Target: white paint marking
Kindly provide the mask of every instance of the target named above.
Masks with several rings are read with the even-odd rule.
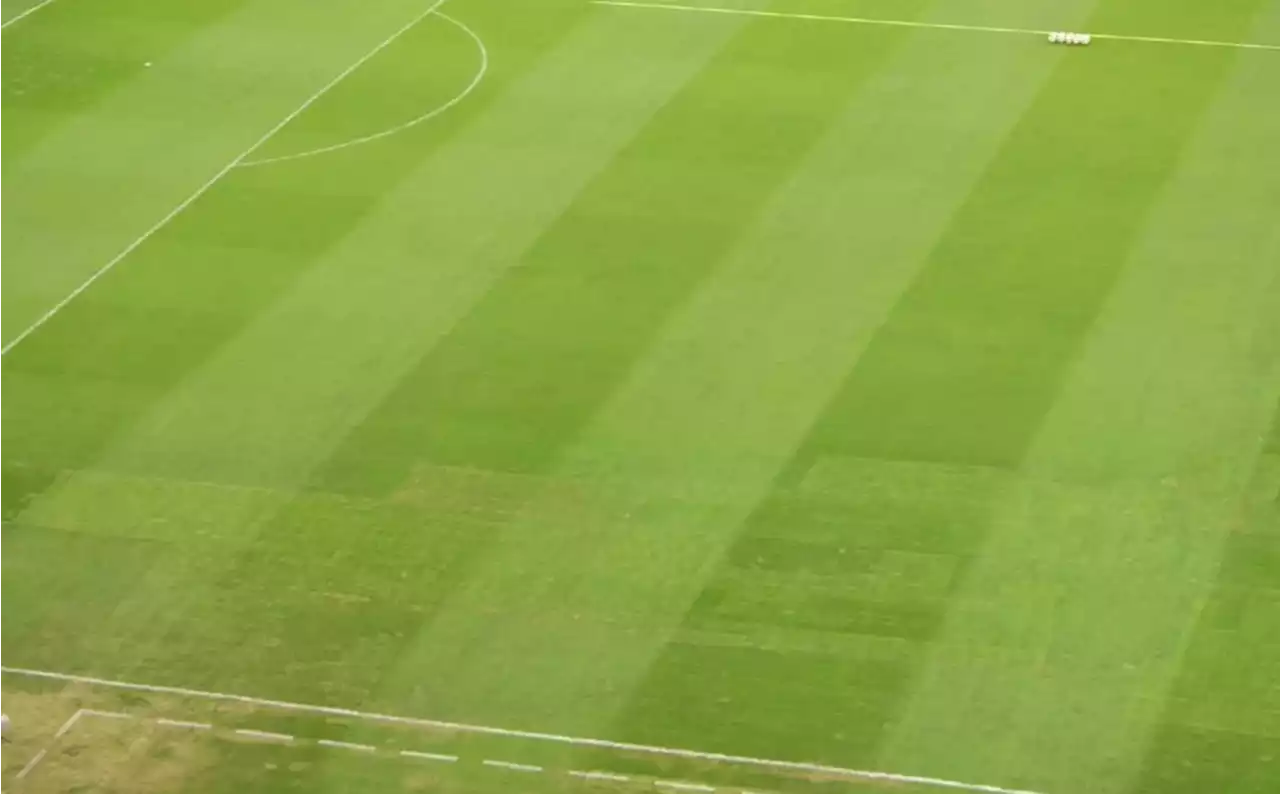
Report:
[[[751,9],[686,5],[674,3],[642,2],[635,0],[591,0],[592,4],[613,7],[647,9],[785,19],[940,30],[1046,36],[1053,31],[1005,27],[925,22],[917,21],[759,10]],[[1093,33],[1091,38],[1103,40],[1258,50],[1280,51],[1280,44],[1272,44],[1169,38],[1132,35]]]
[[[319,739],[315,742],[319,745],[332,748],[344,749],[363,752],[375,752],[377,748],[371,745],[354,743],[336,740],[323,739]]]
[[[84,709],[82,708],[71,716],[59,727],[58,732],[54,736],[55,741],[62,738],[72,730],[84,715]]]
[[[715,792],[715,787],[703,784],[664,780],[657,780],[653,782],[655,786],[680,791],[707,792]]]
[[[539,766],[508,762],[499,760],[485,759],[481,763],[486,766],[521,772],[539,772],[543,771],[543,767]]]
[[[23,779],[41,762],[48,752],[47,748],[41,750],[16,774],[16,779],[20,780]]]
[[[584,779],[618,782],[626,782],[630,780],[629,776],[606,772],[597,771],[569,770],[568,775]]]
[[[20,780],[26,778],[41,762],[46,756],[50,748],[74,726],[84,714],[84,709],[79,709],[70,716],[56,731],[48,747],[43,748],[16,774],[15,779]]]
[[[914,784],[989,794],[1038,794],[1032,791],[921,776],[845,768],[813,763],[778,760],[555,734],[369,712],[337,707],[306,704],[171,686],[133,683],[66,673],[0,666],[0,672],[13,675],[94,685],[124,690],[176,695],[247,704],[290,711],[327,715],[481,735],[500,736],[645,754],[844,777],[852,779],[875,780],[906,784]]]
[[[485,77],[489,66],[489,55],[482,39],[472,30],[464,24],[440,11],[434,14],[458,27],[473,40],[477,47],[480,57],[479,68],[469,84],[457,95],[442,105],[412,120],[376,133],[331,145],[291,154],[242,162],[240,167],[253,167],[311,157],[369,143],[395,135],[426,122],[442,114],[468,97]]]
[[[458,757],[453,755],[407,750],[401,750],[400,755],[406,757],[435,761],[452,763],[458,761]]]
[[[431,6],[384,40],[313,94],[266,133],[151,227],[29,326],[0,350],[0,356],[6,355],[97,281],[177,217],[290,123],[331,90],[397,39],[439,8],[447,0],[434,0]]]
[[[82,709],[81,711],[83,716],[91,716],[111,719],[128,720],[134,719],[135,716],[127,713],[89,709]]]
[[[213,726],[207,723],[203,723],[163,718],[157,718],[156,722],[162,725],[187,729],[200,730],[211,730]]]
[[[249,738],[271,741],[288,743],[292,743],[295,737],[291,735],[250,729],[236,729],[233,733]]]
[[[54,0],[41,0],[43,1],[31,7],[0,24],[0,30],[5,29],[54,2]]]

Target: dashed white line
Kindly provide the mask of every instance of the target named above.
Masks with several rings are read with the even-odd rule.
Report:
[[[875,780],[989,794],[1038,794],[1034,791],[915,775],[847,768],[822,764],[781,760],[591,738],[370,712],[338,707],[300,703],[174,686],[133,683],[76,674],[3,666],[0,670],[6,674],[100,686],[122,690],[175,695],[227,702],[233,702],[302,713],[321,714],[389,724],[413,726],[480,735],[498,736],[584,747],[592,747],[662,757],[671,757],[768,769],[783,770],[865,780]]]
[[[404,757],[420,759],[440,762],[453,763],[459,760],[457,756],[445,754],[408,750],[402,750],[398,753]]]
[[[528,772],[543,772],[543,767],[535,765],[523,764],[491,759],[484,759],[482,762],[483,765],[495,768],[500,768],[513,771]]]
[[[324,739],[319,739],[315,741],[319,745],[332,748],[344,749],[363,752],[375,752],[377,748],[371,745],[354,743],[336,740]]]
[[[262,731],[251,729],[236,729],[233,733],[248,738],[278,742],[291,743],[295,740],[294,736],[287,734]]]
[[[48,748],[43,748],[16,774],[16,779],[24,779],[44,758],[47,754]]]
[[[174,727],[196,730],[212,730],[212,724],[179,720],[174,720],[166,718],[156,718],[158,724]]]
[[[590,0],[595,5],[629,8],[784,19],[939,30],[1046,36],[1053,31],[1021,28],[862,17],[694,5],[662,2],[641,2],[637,0]],[[1091,33],[1093,39],[1148,43],[1173,44],[1193,46],[1280,51],[1280,44],[1273,44],[1186,39],[1121,34]]]
[[[9,19],[0,24],[0,29],[5,29],[54,2],[54,0],[42,0],[42,1]]]
[[[81,709],[83,716],[90,716],[121,720],[126,720],[135,719],[134,715],[121,712],[108,711],[92,709]]]
[[[613,773],[599,771],[585,770],[569,770],[568,775],[579,778],[591,780],[597,780],[617,782],[626,782],[630,780],[630,776]]]
[[[702,792],[715,792],[715,787],[704,784],[665,780],[658,780],[654,781],[654,786],[677,791]]]
[[[457,763],[459,757],[455,756],[447,756],[443,753],[423,753],[418,750],[401,750],[401,756],[408,758],[418,758],[422,761],[439,761],[445,763]]]
[[[0,349],[0,356],[6,355],[13,349],[158,232],[164,228],[295,119],[341,82],[440,7],[447,0],[436,0],[429,7],[341,72],[270,129],[247,149],[220,170],[194,192],[96,271],[71,292]]]
[[[48,753],[49,747],[43,748],[25,764],[17,774],[14,779],[24,779],[38,766]],[[83,709],[78,709],[56,731],[50,743],[50,747],[68,732],[81,718],[85,713]]]

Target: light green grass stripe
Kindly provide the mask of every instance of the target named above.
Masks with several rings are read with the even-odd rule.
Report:
[[[773,19],[836,23],[970,33],[987,33],[1045,37],[1054,31],[1047,29],[1034,29],[1004,26],[920,21],[890,18],[810,13],[795,11],[750,9],[746,8],[659,2],[643,2],[636,0],[592,0],[595,4],[612,7],[769,18]],[[1127,43],[1168,44],[1190,46],[1251,50],[1280,51],[1280,44],[1177,38],[1160,36],[1113,33],[1090,33],[1094,40]]]
[[[1273,220],[1280,164],[1267,142],[1280,136],[1279,117],[1264,100],[1279,73],[1263,59],[1242,60],[1157,203],[1126,271],[1028,457],[1026,485],[1003,505],[992,538],[957,600],[954,614],[884,757],[901,762],[918,758],[936,773],[991,776],[1053,791],[1126,792],[1157,720],[1191,623],[1210,587],[1226,532],[1232,527],[1280,385],[1274,336],[1280,296],[1275,289],[1276,237]],[[1003,654],[1001,648],[1022,648],[1035,654],[1033,663]]]
[[[461,714],[479,714],[583,730],[639,733],[617,716],[679,622],[717,559],[890,307],[1050,66],[1013,49],[992,48],[977,56],[960,41],[941,47],[910,39],[873,75],[813,153],[803,161],[725,262],[672,321],[554,470],[559,476],[597,485],[599,508],[589,523],[569,522],[538,504],[515,526],[405,658],[383,695],[388,703],[406,698]],[[941,129],[960,142],[944,150],[931,143]],[[671,728],[660,721],[648,727],[652,738]],[[695,739],[705,747],[718,738],[704,734]],[[1020,75],[1014,87],[1002,80],[1009,73]]]
[[[407,16],[402,1],[338,2],[307,10],[280,0],[259,0],[188,41],[152,69],[144,69],[85,111],[62,125],[17,162],[6,164],[4,334],[6,344],[120,253],[310,95],[402,24]],[[301,26],[299,14],[305,15],[309,23]]]
[[[74,122],[81,114],[94,114],[94,107],[149,68],[150,64],[177,57],[177,51],[191,44],[193,39],[227,19],[248,4],[247,0],[205,0],[193,3],[159,5],[145,0],[120,0],[109,5],[62,0],[60,6],[14,35],[5,37],[3,52],[4,106],[3,167],[6,177],[29,151],[60,126]]]
[[[6,28],[37,12],[55,0],[11,0],[5,4],[3,12],[3,22],[0,27]]]
[[[570,35],[562,41],[528,20],[513,19],[509,25],[527,41],[537,31],[547,52],[531,47],[527,73],[497,70],[490,85],[511,84],[472,124],[433,154],[339,245],[322,257],[286,296],[152,408],[146,417],[93,461],[97,468],[175,481],[147,514],[119,492],[131,490],[124,478],[103,491],[93,473],[73,474],[30,508],[29,517],[89,531],[112,531],[126,521],[164,539],[179,540],[211,510],[205,498],[184,499],[182,479],[269,484],[277,490],[274,498],[248,500],[252,512],[221,530],[234,551],[333,450],[353,422],[377,404],[388,388],[521,253],[590,178],[715,50],[716,41],[651,25],[652,40],[641,36],[644,28],[604,19],[574,30],[564,15],[549,18]],[[160,615],[181,621],[183,608],[170,609],[167,598],[198,604],[220,570],[205,550],[179,549],[121,609],[112,630],[95,638],[107,643],[110,634],[158,639]],[[663,66],[637,74],[634,56],[611,45],[624,31],[669,55]],[[263,169],[264,179],[314,185],[327,172],[317,159],[296,170]],[[567,101],[588,103],[596,112],[586,117],[563,112]],[[575,134],[585,139],[569,153],[551,157]],[[413,162],[412,150],[392,152],[390,164]],[[367,170],[363,155],[343,174]],[[364,150],[381,169],[387,155]],[[573,98],[565,97],[565,85],[576,86]]]

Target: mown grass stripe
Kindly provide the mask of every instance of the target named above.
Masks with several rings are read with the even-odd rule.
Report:
[[[925,268],[898,304],[806,440],[776,490],[748,524],[742,542],[761,537],[814,538],[820,555],[867,549],[883,577],[899,575],[905,562],[932,553],[967,561],[980,552],[993,509],[1022,460],[1125,263],[1148,214],[1235,56],[1229,52],[1113,48],[1062,61],[935,248]],[[672,736],[705,735],[725,746],[759,740],[834,762],[865,763],[875,756],[892,722],[912,694],[912,673],[943,624],[947,602],[920,600],[884,589],[879,602],[797,596],[811,572],[796,573],[796,588],[732,586],[745,574],[727,567],[690,612],[687,623],[743,632],[808,626],[898,640],[896,656],[854,663],[821,653],[670,645],[638,692],[624,724],[639,735],[656,740],[662,714],[679,709],[680,722],[666,721]],[[820,462],[844,460],[849,476],[824,491],[806,491],[806,477]],[[717,718],[732,702],[733,723]],[[905,531],[913,535],[909,549],[900,546]]]
[[[364,421],[318,480],[325,487],[383,492],[403,479],[415,461],[529,472],[543,470],[620,382],[660,328],[752,223],[759,209],[839,113],[865,76],[874,70],[898,38],[877,36],[851,42],[848,32],[813,30],[800,39],[785,27],[751,22],[683,91],[664,108],[532,248],[524,260],[404,380],[383,406]]]

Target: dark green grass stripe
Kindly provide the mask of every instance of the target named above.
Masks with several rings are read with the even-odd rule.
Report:
[[[835,26],[798,26],[770,21],[750,23],[638,136],[540,239],[519,268],[509,273],[363,424],[334,457],[319,481],[331,488],[382,491],[398,482],[416,460],[518,471],[541,471],[615,388],[667,318],[714,267],[753,220],[759,209],[843,108],[863,77],[873,72],[898,36],[855,35]]]
[[[1280,777],[1280,691],[1276,687],[1276,670],[1280,670],[1280,638],[1276,633],[1280,618],[1280,511],[1272,505],[1244,507],[1241,530],[1229,536],[1213,592],[1197,621],[1161,723],[1154,736],[1133,790],[1137,794],[1196,794],[1207,791],[1229,791],[1235,794],[1270,794]],[[1258,478],[1268,476],[1263,470],[1276,462],[1266,454],[1259,461]]]
[[[61,125],[144,70],[146,61],[159,60],[205,29],[246,5],[246,0],[202,0],[198,2],[155,2],[151,0],[114,0],[110,3],[62,1],[23,22],[21,32],[6,36],[2,56],[4,123],[3,150],[5,163],[14,162]]]
[[[1265,448],[1265,452],[1269,454],[1280,454],[1280,406],[1277,406],[1277,410],[1272,423]]]
[[[1018,466],[1122,267],[1147,215],[1234,58],[1233,53],[1100,48],[1079,59],[1070,53],[1016,127],[906,294],[817,423],[779,484],[745,527],[743,553],[733,552],[686,619],[687,628],[727,631],[747,618],[731,669],[714,648],[674,644],[664,652],[623,717],[619,731],[631,739],[733,752],[767,743],[774,755],[846,765],[873,763],[886,726],[892,724],[918,663],[944,620],[946,599],[919,597],[958,582],[968,559],[978,552],[1007,477],[1000,469]],[[777,648],[753,649],[748,641],[817,626],[826,632],[896,643],[895,661],[872,672],[808,648],[787,651],[787,681],[745,672],[728,681],[726,670],[763,671],[776,667]],[[783,587],[777,564],[751,588],[749,561],[762,538],[788,538],[809,543],[812,559]],[[818,492],[808,488],[812,466],[818,460],[847,461],[842,491]],[[824,543],[828,557],[851,553],[873,562],[875,575],[820,563]],[[864,593],[866,583],[883,586],[878,600],[826,599],[841,586]],[[839,725],[824,723],[826,714],[848,715]]]
[[[307,502],[341,497],[304,494],[272,521],[162,641],[149,643],[143,663],[226,685],[227,670],[245,670],[255,687],[301,699],[334,696],[356,703],[379,689],[383,662],[412,640],[505,524],[503,514],[480,526],[460,522],[486,504],[485,489],[460,502],[457,516],[444,508],[449,492],[421,494],[423,469],[410,488],[402,478],[418,459],[492,467],[533,468],[549,460],[619,379],[665,317],[709,270],[836,115],[893,43],[882,38],[860,47],[835,31],[799,42],[785,26],[749,25],[689,83],[542,239],[521,269],[501,282],[338,453],[327,479],[364,488],[401,486],[394,500],[351,499],[354,509],[330,524],[305,509]],[[496,493],[525,477],[484,476]],[[263,594],[279,591],[282,580],[291,596],[263,605]],[[232,649],[213,660],[207,652],[211,639]],[[421,499],[429,506],[420,510],[398,507],[406,499]],[[346,600],[334,605],[323,594],[341,591]],[[454,477],[458,469],[434,468],[437,476]]]
[[[6,523],[3,565],[5,607],[5,644],[11,652],[19,650],[25,664],[59,670],[77,657],[91,634],[84,628],[102,624],[148,568],[164,556],[165,547],[153,542],[82,534],[43,527]]]
[[[1152,205],[1176,166],[1183,146],[1214,94],[1235,55],[1221,52],[1109,47],[1063,63],[1018,126],[937,247],[923,272],[898,305],[813,433],[798,463],[802,467],[823,454],[1016,467],[1054,398],[1072,357],[1087,335]]]
[[[28,505],[33,497],[51,486],[57,474],[55,472],[6,461],[3,466],[3,481],[1,491],[3,498],[3,520],[7,522],[17,517]]]
[[[573,28],[590,11],[579,4],[557,3],[534,15],[509,15],[499,8],[474,5],[469,20],[504,57],[495,59],[481,88],[432,127],[365,151],[369,157],[322,157],[287,165],[239,171],[226,179],[9,354],[5,360],[5,460],[53,470],[88,468],[108,441],[122,434],[292,285],[328,247],[348,233],[422,160],[430,156]],[[496,22],[489,24],[481,11],[493,11]]]

